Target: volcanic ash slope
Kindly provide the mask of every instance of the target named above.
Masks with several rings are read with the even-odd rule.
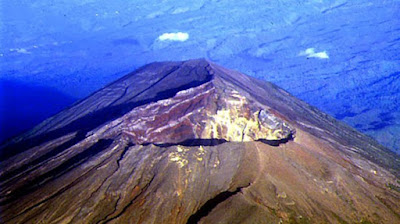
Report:
[[[297,99],[276,86],[224,68],[205,60],[192,60],[183,62],[165,62],[149,64],[107,86],[69,108],[50,118],[33,129],[1,146],[0,195],[0,219],[5,223],[277,223],[400,223],[400,160],[398,156],[351,128]]]

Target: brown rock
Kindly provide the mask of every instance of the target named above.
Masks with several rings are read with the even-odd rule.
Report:
[[[385,223],[400,223],[400,195],[399,189],[400,160],[398,156],[351,128],[297,99],[276,86],[221,67],[205,60],[193,60],[184,62],[167,62],[150,64],[120,79],[44,122],[32,130],[0,147],[2,168],[0,173],[0,220],[5,223],[277,223],[356,223],[360,222]]]

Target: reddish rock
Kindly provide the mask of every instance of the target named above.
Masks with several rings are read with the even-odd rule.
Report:
[[[276,86],[224,68],[204,60],[192,60],[184,62],[166,62],[150,64],[118,80],[42,123],[32,130],[1,146],[0,195],[0,220],[5,223],[278,223],[363,223],[400,223],[400,160],[398,156],[351,128],[297,99]]]

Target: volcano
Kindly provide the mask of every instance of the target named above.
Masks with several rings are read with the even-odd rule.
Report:
[[[40,124],[31,130],[1,145],[0,196],[1,221],[5,223],[400,223],[400,157],[373,140],[300,100],[274,85],[222,67],[203,59],[180,62],[158,62],[147,65],[107,86]]]

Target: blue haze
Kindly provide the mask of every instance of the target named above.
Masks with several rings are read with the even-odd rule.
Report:
[[[0,31],[1,40],[0,57],[0,141],[40,121],[117,78],[149,62],[169,60],[183,60],[203,57],[222,65],[277,84],[298,97],[369,135],[394,150],[400,152],[400,73],[400,0],[318,0],[298,1],[294,0],[246,1],[200,0],[191,1],[117,0],[113,1],[97,0],[38,0],[34,1],[14,0],[0,3],[1,10]],[[186,33],[190,36],[186,41],[159,40],[162,33]]]

